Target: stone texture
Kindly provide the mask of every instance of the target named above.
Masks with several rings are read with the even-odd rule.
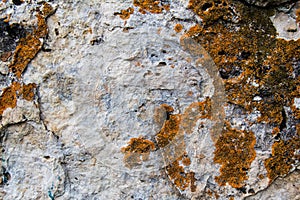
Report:
[[[262,7],[272,6],[277,5],[283,4],[290,1],[291,0],[245,0],[247,3]]]
[[[47,1],[36,0],[32,1],[0,1],[0,32],[1,105],[2,109],[0,137],[1,145],[1,176],[0,199],[212,199],[298,199],[298,188],[297,182],[298,172],[294,170],[299,166],[299,96],[295,87],[286,103],[279,102],[283,109],[272,118],[263,112],[258,103],[274,98],[269,92],[258,94],[253,90],[253,96],[242,105],[234,99],[244,98],[238,93],[234,95],[228,84],[241,85],[238,78],[248,73],[248,67],[258,67],[247,63],[248,58],[256,57],[254,63],[264,59],[267,66],[268,59],[253,56],[246,42],[239,44],[243,50],[236,49],[227,43],[238,40],[221,40],[220,46],[229,46],[230,59],[237,51],[239,62],[245,63],[245,69],[236,64],[234,70],[228,70],[219,64],[233,61],[223,57],[226,52],[215,51],[212,39],[202,46],[200,37],[212,33],[214,39],[221,38],[223,28],[213,29],[217,23],[227,24],[229,38],[240,30],[254,24],[249,30],[268,34],[271,46],[282,39],[298,42],[297,6],[285,11],[280,8],[273,10],[271,19],[269,13],[259,15],[267,24],[258,27],[256,18],[248,25],[243,15],[254,8],[238,2],[224,1],[220,3],[208,0],[199,4],[195,1],[118,1]],[[261,88],[266,81],[285,95],[278,81],[282,76],[275,76],[275,81],[270,77],[260,80],[248,79],[245,84],[250,88]],[[287,88],[298,80],[299,56],[295,55],[290,64],[292,74],[287,78]],[[18,59],[26,63],[17,73],[12,67]],[[285,29],[288,23],[291,18],[294,28],[292,32]],[[34,89],[23,89],[30,84],[35,84]],[[276,145],[282,147],[282,152],[276,149]],[[275,39],[275,27],[279,35]],[[283,171],[271,170],[283,167]],[[256,5],[265,6],[263,1]],[[9,87],[9,95],[4,94]]]

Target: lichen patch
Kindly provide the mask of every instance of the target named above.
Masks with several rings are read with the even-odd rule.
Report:
[[[54,9],[48,3],[44,3],[43,6],[42,11],[39,11],[36,16],[37,16],[38,21],[37,28],[35,28],[32,34],[28,34],[26,37],[21,39],[15,51],[13,56],[13,60],[9,66],[10,70],[20,79],[22,74],[30,62],[36,55],[42,47],[42,43],[41,38],[45,38],[48,32],[47,28],[46,19],[48,16],[54,12]]]
[[[219,185],[223,186],[227,183],[235,188],[240,188],[244,186],[244,181],[248,179],[247,172],[250,168],[252,161],[256,158],[256,153],[254,147],[256,140],[254,133],[248,131],[244,131],[231,128],[228,122],[223,132],[216,144],[216,149],[214,153],[214,162],[215,162],[221,165],[221,170],[220,168],[221,175],[214,178]]]
[[[169,10],[170,5],[169,3],[165,3],[165,1],[159,0],[134,0],[133,3],[134,6],[139,7],[139,12],[143,13],[141,14],[146,14],[148,12],[155,14],[157,14],[161,13],[165,10]]]
[[[292,167],[292,166],[297,162],[295,161],[300,159],[300,155],[298,154],[297,156],[296,152],[300,150],[300,132],[298,128],[297,133],[298,131],[298,136],[296,136],[296,137],[286,141],[282,140],[274,142],[273,146],[272,147],[272,154],[270,158],[266,159],[264,163],[267,171],[267,175],[269,179],[269,183],[272,183],[277,177],[286,175],[291,171]]]
[[[125,166],[129,168],[131,168],[137,165],[140,165],[142,161],[147,161],[151,151],[155,150],[155,146],[153,142],[149,140],[140,137],[138,138],[131,138],[131,140],[129,141],[127,146],[122,148],[121,151],[125,154],[124,157]]]
[[[2,115],[5,109],[6,110],[8,108],[15,108],[17,104],[17,99],[20,97],[28,101],[30,101],[34,100],[36,84],[32,83],[25,85],[26,84],[22,85],[21,84],[17,82],[13,82],[9,87],[3,89],[3,91],[0,97],[0,115]]]

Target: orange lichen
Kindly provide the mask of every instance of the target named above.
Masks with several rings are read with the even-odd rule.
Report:
[[[19,86],[19,84],[15,82],[12,85],[4,89],[3,90],[2,94],[0,98],[0,114],[2,115],[5,109],[10,108],[14,108],[16,106],[17,102],[17,96],[16,91],[18,90]]]
[[[158,14],[163,12],[163,10],[169,10],[170,5],[163,2],[164,1],[158,0],[134,0],[133,2],[134,6],[139,7],[139,12],[143,13],[141,14],[146,14],[146,10],[147,11],[154,14]]]
[[[206,1],[200,0],[190,0],[189,3],[188,8],[192,9],[193,11],[203,19],[204,23],[212,23],[215,21],[220,20],[218,19],[228,20],[233,17],[233,12],[230,8],[229,10],[229,2],[226,0],[217,1],[213,0],[204,0]]]
[[[259,179],[263,179],[264,177],[264,175],[263,174],[259,174],[258,177]]]
[[[296,137],[286,141],[282,140],[274,142],[273,146],[272,147],[272,155],[270,158],[266,159],[264,163],[267,171],[267,175],[270,181],[268,182],[270,183],[276,178],[279,176],[283,176],[289,173],[292,168],[292,166],[295,162],[296,159],[300,160],[300,155],[295,155],[296,151],[300,151],[300,139],[299,135]]]
[[[296,17],[296,22],[299,23],[300,21],[300,8],[299,8],[295,11]]]
[[[5,52],[0,55],[0,60],[3,62],[7,62],[11,56],[12,54],[12,52]]]
[[[162,128],[159,133],[156,134],[156,139],[159,148],[162,148],[168,145],[174,138],[178,133],[179,131],[179,127],[181,120],[181,116],[179,115],[170,115],[168,120],[167,118]]]
[[[184,114],[171,114],[175,110],[170,106],[164,103],[154,111],[154,121],[162,127],[160,131],[156,134],[155,138],[157,146],[161,151],[166,163],[166,171],[170,179],[179,190],[185,190],[188,186],[192,192],[196,192],[195,177],[195,173],[191,171],[186,172],[183,166],[187,167],[191,164],[191,160],[185,151],[185,144],[183,138],[183,133],[190,133],[195,126],[197,121],[202,118],[209,118],[210,114],[211,101],[208,97],[205,102],[197,102],[193,103],[185,110]],[[125,152],[124,160],[127,167],[131,168],[137,164],[142,164],[144,153],[148,159],[149,152],[154,150],[154,142],[140,138],[132,138],[129,143],[128,146],[121,149],[124,154]]]
[[[122,9],[120,13],[116,13],[117,16],[118,14],[120,18],[124,20],[126,20],[130,18],[130,15],[134,13],[134,9],[130,7],[128,8],[123,10]]]
[[[222,186],[227,183],[236,188],[240,188],[244,186],[244,181],[248,179],[247,172],[249,169],[253,160],[255,159],[256,155],[254,148],[256,142],[255,135],[251,132],[243,131],[231,128],[229,123],[227,123],[226,127],[223,131],[222,134],[216,143],[216,149],[214,153],[214,162],[222,165],[220,171],[221,175],[215,178],[217,183]]]
[[[280,133],[280,128],[279,127],[275,127],[272,132],[272,135],[276,135],[275,136]]]
[[[183,28],[182,24],[176,24],[174,28],[175,32],[179,33],[180,32],[181,32]]]
[[[291,106],[294,116],[296,119],[300,119],[300,109],[298,108],[294,105],[294,100],[295,100],[294,98],[291,104],[293,104]],[[300,90],[300,87],[299,88]]]
[[[31,83],[27,85],[21,85],[21,84],[17,82],[13,82],[9,87],[3,89],[2,95],[0,97],[0,115],[2,115],[5,109],[9,108],[13,108],[16,107],[18,97],[22,97],[26,100],[28,101],[32,101],[34,98],[35,93],[34,92],[35,87],[36,89],[36,84],[32,83]]]
[[[193,38],[207,50],[219,69],[221,76],[225,82],[225,88],[229,102],[240,106],[251,112],[255,109],[260,111],[261,115],[258,119],[258,122],[266,122],[279,126],[283,120],[283,106],[291,106],[292,98],[300,95],[295,93],[296,87],[299,83],[300,79],[293,77],[293,68],[291,63],[295,63],[295,58],[300,58],[300,40],[296,41],[286,41],[282,39],[276,39],[276,32],[268,16],[274,15],[270,10],[263,11],[257,8],[247,9],[247,6],[239,2],[228,0],[226,4],[231,5],[235,8],[234,17],[231,19],[228,14],[223,8],[215,7],[211,0],[200,1],[196,0],[190,0],[189,7],[203,19],[204,26],[197,25],[193,27],[187,32],[186,36]],[[233,29],[239,21],[239,28],[237,31]],[[259,101],[254,100],[257,95],[263,99]],[[207,8],[209,3],[212,6],[207,10],[203,10],[203,6]],[[221,10],[217,15],[211,14]],[[247,25],[252,23],[252,27]],[[264,30],[260,30],[263,25]]]
[[[183,167],[179,165],[179,161],[182,160],[183,157],[182,156],[180,157],[172,163],[166,167],[166,171],[168,175],[176,187],[180,189],[180,190],[184,190],[188,187],[190,186],[191,191],[194,192],[196,191],[195,181],[196,181],[194,172],[185,172],[184,168]]]
[[[137,138],[132,138],[129,142],[127,146],[122,148],[121,151],[125,154],[124,159],[124,160],[126,167],[131,168],[136,165],[141,164],[142,161],[148,160],[148,158],[150,154],[151,151],[155,150],[155,146],[153,142],[149,140],[147,140],[141,137]]]
[[[34,99],[35,93],[34,91],[37,86],[35,83],[30,83],[26,85],[24,85],[22,86],[21,91],[22,96],[25,100],[29,101],[33,101]]]
[[[182,160],[182,164],[185,166],[189,166],[191,163],[191,161],[189,157],[183,157]]]
[[[21,78],[21,75],[27,66],[28,64],[35,56],[40,49],[42,45],[41,41],[37,38],[32,35],[28,35],[27,37],[20,40],[19,44],[16,48],[13,58],[13,61],[9,67],[14,74],[19,78]]]
[[[189,107],[185,109],[184,113],[182,116],[181,127],[183,127],[184,131],[187,133],[192,133],[193,129],[196,125],[197,121],[200,119],[206,118],[210,118],[211,116],[211,102],[210,98],[208,98],[203,102],[195,102],[189,105]]]
[[[36,30],[35,28],[32,34],[28,34],[25,38],[20,39],[20,41],[14,53],[12,62],[9,66],[10,70],[20,79],[23,72],[26,68],[30,61],[34,58],[41,48],[42,47],[42,43],[40,39],[46,37],[46,36],[48,32],[47,28],[46,19],[48,15],[53,13],[54,11],[52,7],[49,4],[45,3],[43,5],[43,9],[42,14],[38,12],[37,16],[38,22]]]
[[[219,199],[220,195],[216,193],[214,193],[216,199]]]

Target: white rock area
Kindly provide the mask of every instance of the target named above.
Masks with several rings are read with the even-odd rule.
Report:
[[[212,195],[210,199],[228,199],[233,196],[237,199],[243,199],[246,195],[227,185],[222,187],[217,184],[214,177],[220,175],[220,166],[213,161],[215,147],[213,135],[218,136],[220,131],[217,126],[223,122],[224,117],[221,113],[223,108],[230,115],[234,116],[234,111],[224,105],[225,99],[223,84],[217,74],[213,74],[216,70],[212,59],[201,62],[201,55],[206,56],[206,51],[196,55],[185,47],[180,39],[184,32],[201,20],[187,8],[187,0],[172,1],[170,9],[159,14],[141,14],[131,1],[118,0],[100,1],[48,1],[57,11],[47,19],[49,33],[44,42],[44,47],[52,51],[40,51],[28,66],[22,77],[24,83],[34,83],[38,84],[35,102],[18,101],[17,107],[5,110],[2,117],[0,134],[2,147],[1,162],[4,183],[0,190],[0,199],[8,200],[39,199],[62,200],[145,199],[163,199],[167,200],[188,199],[209,199],[205,193],[208,188],[218,195]],[[120,149],[127,145],[131,138],[143,137],[152,141],[162,127],[154,121],[154,110],[164,103],[174,107],[174,114],[182,114],[189,105],[195,102],[203,102],[208,97],[212,99],[213,109],[212,119],[200,119],[190,134],[184,137],[186,152],[192,160],[188,170],[195,172],[196,184],[196,191],[178,189],[169,178],[164,168],[172,161],[166,160],[164,149],[159,149],[151,153],[147,161],[130,169],[125,166],[123,154]],[[25,18],[27,27],[35,23],[34,11],[43,1],[26,1],[18,7],[10,8],[8,3],[2,3],[0,18],[10,14],[10,21],[19,23]],[[266,158],[265,152],[259,154],[252,164],[246,189],[255,188],[255,193],[268,187],[267,179],[258,180],[257,176],[258,172],[266,173],[261,160]],[[115,14],[129,7],[134,8],[134,13],[125,21]],[[177,23],[184,25],[182,32],[177,33],[174,28]],[[238,122],[244,121],[236,116]],[[261,192],[260,196],[268,196]]]

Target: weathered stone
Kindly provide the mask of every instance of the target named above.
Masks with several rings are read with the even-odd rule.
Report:
[[[35,0],[31,1],[0,1],[0,18],[6,20],[0,23],[0,27],[8,33],[14,26],[18,31],[13,34],[0,34],[0,39],[6,43],[0,49],[4,53],[0,60],[1,72],[1,126],[0,130],[1,164],[0,199],[210,199],[254,199],[279,199],[298,198],[297,181],[299,162],[299,118],[299,62],[297,6],[285,11],[278,9],[263,10],[237,1],[225,0],[221,2],[208,0],[172,1],[137,0],[129,1],[48,1]],[[290,39],[279,27],[286,28],[286,17],[292,20],[297,30]],[[288,185],[278,195],[276,184]],[[263,6],[268,5],[263,2],[255,2]]]

